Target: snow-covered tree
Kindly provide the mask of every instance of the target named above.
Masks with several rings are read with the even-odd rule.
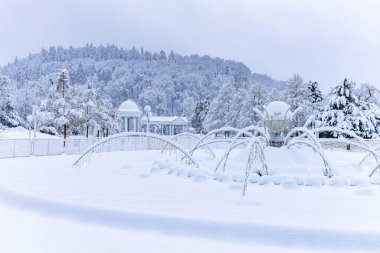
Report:
[[[15,109],[11,96],[11,89],[12,89],[10,81],[7,77],[3,76],[0,76],[0,128],[9,127],[16,127],[21,125],[23,121],[22,120]]]
[[[195,110],[193,115],[191,119],[191,124],[194,129],[195,129],[196,133],[202,133],[204,132],[204,128],[203,123],[208,113],[210,106],[210,99],[208,98],[204,101],[197,101]]]
[[[81,104],[84,110],[84,116],[85,132],[86,138],[88,138],[90,129],[91,127],[93,134],[98,136],[101,134],[106,137],[110,133],[114,133],[118,130],[119,126],[116,116],[111,103],[103,98],[100,90],[92,81],[88,81],[88,83],[82,87],[81,94],[82,99]]]
[[[318,82],[313,81],[309,81],[308,86],[308,93],[309,100],[312,104],[316,105],[320,105],[323,100],[323,97],[321,92],[319,88]]]
[[[202,101],[208,97],[212,100],[218,95],[219,90],[225,82],[225,79],[233,79],[234,87],[248,89],[253,82],[258,81],[266,87],[279,87],[282,83],[264,75],[253,74],[243,63],[206,56],[193,55],[189,56],[183,56],[173,52],[167,53],[163,51],[155,53],[145,50],[119,48],[113,45],[103,45],[96,47],[89,43],[82,47],[49,47],[27,57],[16,59],[11,63],[1,67],[0,72],[16,82],[20,91],[17,95],[17,101],[16,106],[20,116],[25,117],[31,113],[30,109],[34,103],[34,98],[39,102],[45,98],[45,94],[35,95],[30,88],[37,85],[46,78],[56,81],[56,77],[51,78],[50,75],[58,69],[69,68],[70,72],[70,82],[74,87],[78,85],[85,85],[88,79],[96,81],[97,86],[102,92],[102,96],[112,102],[113,106],[117,107],[128,98],[132,99],[143,105],[149,102],[153,108],[158,108],[155,113],[159,115],[185,115],[189,118],[194,111],[195,101]],[[27,106],[23,106],[24,101]],[[187,105],[192,105],[190,109]]]
[[[380,106],[380,92],[374,85],[367,83],[363,83],[365,84],[361,84],[361,85],[357,92],[358,96],[361,101],[367,102],[374,103]]]
[[[294,74],[286,83],[284,93],[285,102],[290,105],[291,110],[295,110],[299,107],[302,107],[302,111],[297,114],[295,120],[295,126],[302,126],[306,122],[309,117],[311,113],[311,102],[310,102],[308,85],[307,85],[299,74]]]
[[[225,126],[232,126],[231,121],[231,117],[237,117],[236,112],[233,112],[233,104],[235,101],[235,96],[236,90],[231,82],[226,82],[220,89],[218,96],[211,102],[210,109],[204,121],[204,126],[207,131]]]
[[[245,93],[245,97],[242,97],[240,104],[241,108],[239,119],[238,127],[245,127],[253,124],[261,120],[258,116],[254,109],[255,108],[262,110],[265,103],[267,102],[268,96],[267,92],[261,84],[253,84]]]
[[[374,86],[370,84],[366,83],[360,85],[360,87],[357,92],[359,100],[365,115],[368,120],[372,123],[375,128],[375,131],[378,136],[380,135],[380,91]]]
[[[82,101],[81,101],[84,108],[84,113],[85,135],[87,139],[89,136],[90,127],[95,129],[98,125],[97,119],[98,117],[98,112],[97,101],[99,94],[99,88],[98,90],[93,82],[89,82],[83,87],[82,88]]]
[[[72,127],[72,130],[76,130],[81,124],[83,119],[84,109],[80,104],[80,94],[78,89],[71,87],[69,80],[69,74],[67,70],[63,69],[58,73],[56,81],[51,80],[50,84],[46,92],[45,98],[41,100],[40,108],[38,114],[40,127],[40,131],[52,134],[57,134],[62,131],[65,139],[66,139],[69,127]]]
[[[326,106],[316,117],[316,127],[330,126],[337,127],[346,130],[352,131],[358,135],[366,138],[370,138],[376,135],[376,130],[373,124],[366,116],[365,112],[368,108],[363,104],[361,102],[355,94],[355,84],[346,79],[342,83],[335,87]],[[323,133],[323,135],[327,137],[336,136],[336,133]]]

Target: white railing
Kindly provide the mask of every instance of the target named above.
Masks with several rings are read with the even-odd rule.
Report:
[[[0,137],[0,158],[26,157],[29,156],[45,156],[65,154],[71,155],[76,154],[80,154],[103,138],[69,138],[65,140],[61,138],[51,139],[10,139],[6,138],[2,139]],[[217,149],[225,148],[232,139],[233,138],[216,137],[211,138],[219,141],[223,140],[227,140],[223,142],[215,142],[209,144],[210,148]],[[185,149],[188,150],[194,146],[198,142],[193,140],[188,140],[185,138],[179,138],[175,142]],[[135,150],[137,145],[141,145],[134,140],[131,140],[130,143],[126,143],[125,150]],[[110,143],[110,150],[119,150],[120,143]],[[154,150],[160,150],[164,147],[151,144],[146,148]]]
[[[0,139],[0,158],[25,157],[33,155],[34,156],[44,156],[66,154],[80,154],[99,140],[101,138],[70,138],[65,140],[60,138],[55,139]]]
[[[68,138],[65,142],[62,138],[52,139],[0,139],[0,158],[24,157],[31,156],[44,156],[66,154],[70,155],[75,154],[80,154],[103,138]],[[334,138],[318,138],[323,148],[330,149],[347,150],[347,144],[334,142]],[[217,137],[210,137],[214,140],[207,143],[213,149],[222,149],[227,147],[233,138]],[[188,149],[196,144],[196,141],[192,140],[190,141],[186,139],[180,139],[176,141],[181,147]],[[374,147],[375,146],[380,145],[380,140],[376,139],[374,140],[365,140],[369,145]],[[363,151],[363,150],[355,146],[350,146],[349,151]],[[163,147],[152,147],[149,149],[155,149],[159,150]],[[133,150],[134,143],[130,143],[130,150]]]

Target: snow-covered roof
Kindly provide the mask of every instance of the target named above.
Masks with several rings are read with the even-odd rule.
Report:
[[[185,117],[169,116],[171,117],[165,116],[151,116],[149,119],[150,124],[163,124],[167,123],[168,124],[172,124],[174,123],[180,125],[186,125],[188,122],[187,118]]]
[[[266,105],[265,108],[267,115],[266,115],[268,119],[287,119],[291,118],[291,114],[292,115],[289,110],[290,108],[290,106],[286,103],[282,101],[273,101]]]
[[[133,100],[129,99],[125,101],[119,106],[118,111],[119,116],[133,116],[140,117],[142,114],[142,112],[140,108]]]

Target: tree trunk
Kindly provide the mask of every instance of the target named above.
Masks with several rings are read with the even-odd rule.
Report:
[[[89,125],[86,125],[86,138],[88,138],[89,134]]]
[[[66,143],[67,131],[67,126],[68,125],[64,124],[64,147]]]

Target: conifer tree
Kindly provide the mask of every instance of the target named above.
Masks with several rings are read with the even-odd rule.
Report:
[[[4,76],[0,76],[0,128],[7,127],[16,127],[21,125],[23,121],[16,111],[11,98],[11,86],[10,82],[8,78]]]

